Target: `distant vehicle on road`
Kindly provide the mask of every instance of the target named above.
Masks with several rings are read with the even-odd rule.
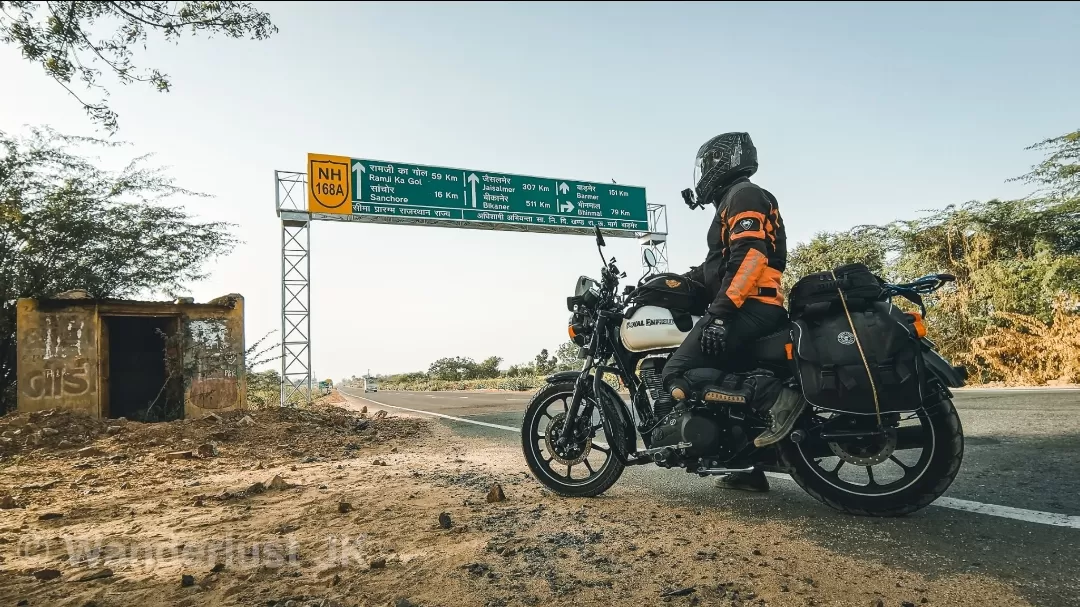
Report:
[[[364,377],[364,392],[377,392],[378,390],[377,382],[376,378],[372,377]]]

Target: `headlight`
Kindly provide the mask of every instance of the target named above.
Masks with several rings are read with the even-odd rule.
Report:
[[[568,334],[571,340],[575,345],[582,346],[586,345],[586,335],[589,329],[586,319],[582,314],[573,314],[568,323]]]

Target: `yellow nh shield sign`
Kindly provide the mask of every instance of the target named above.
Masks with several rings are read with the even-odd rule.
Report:
[[[351,178],[350,157],[315,154],[308,154],[308,210],[312,213],[326,213],[351,214]]]

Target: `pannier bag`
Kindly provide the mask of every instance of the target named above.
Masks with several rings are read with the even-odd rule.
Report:
[[[790,315],[793,320],[806,316],[813,317],[836,314],[843,314],[838,289],[842,289],[847,300],[848,309],[852,311],[865,309],[873,303],[881,299],[883,281],[871,272],[865,264],[855,263],[841,266],[832,271],[820,272],[807,275],[794,284],[788,297]]]
[[[924,394],[928,393],[924,383],[925,373],[920,344],[914,326],[914,319],[888,302],[877,301],[850,312],[855,333],[842,309],[837,313],[804,315],[793,323],[794,360],[805,397],[814,406],[831,411],[872,415],[876,413],[874,394],[875,388],[881,413],[914,411],[923,406]],[[865,364],[856,343],[855,332],[866,358]],[[867,366],[874,381],[872,387],[867,372]]]

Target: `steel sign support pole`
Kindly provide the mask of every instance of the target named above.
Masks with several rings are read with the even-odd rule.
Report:
[[[277,195],[277,211],[281,221],[282,312],[281,316],[282,336],[282,350],[280,406],[292,406],[301,403],[309,403],[312,399],[310,311],[310,217],[303,204],[306,181],[303,174],[275,171]]]

